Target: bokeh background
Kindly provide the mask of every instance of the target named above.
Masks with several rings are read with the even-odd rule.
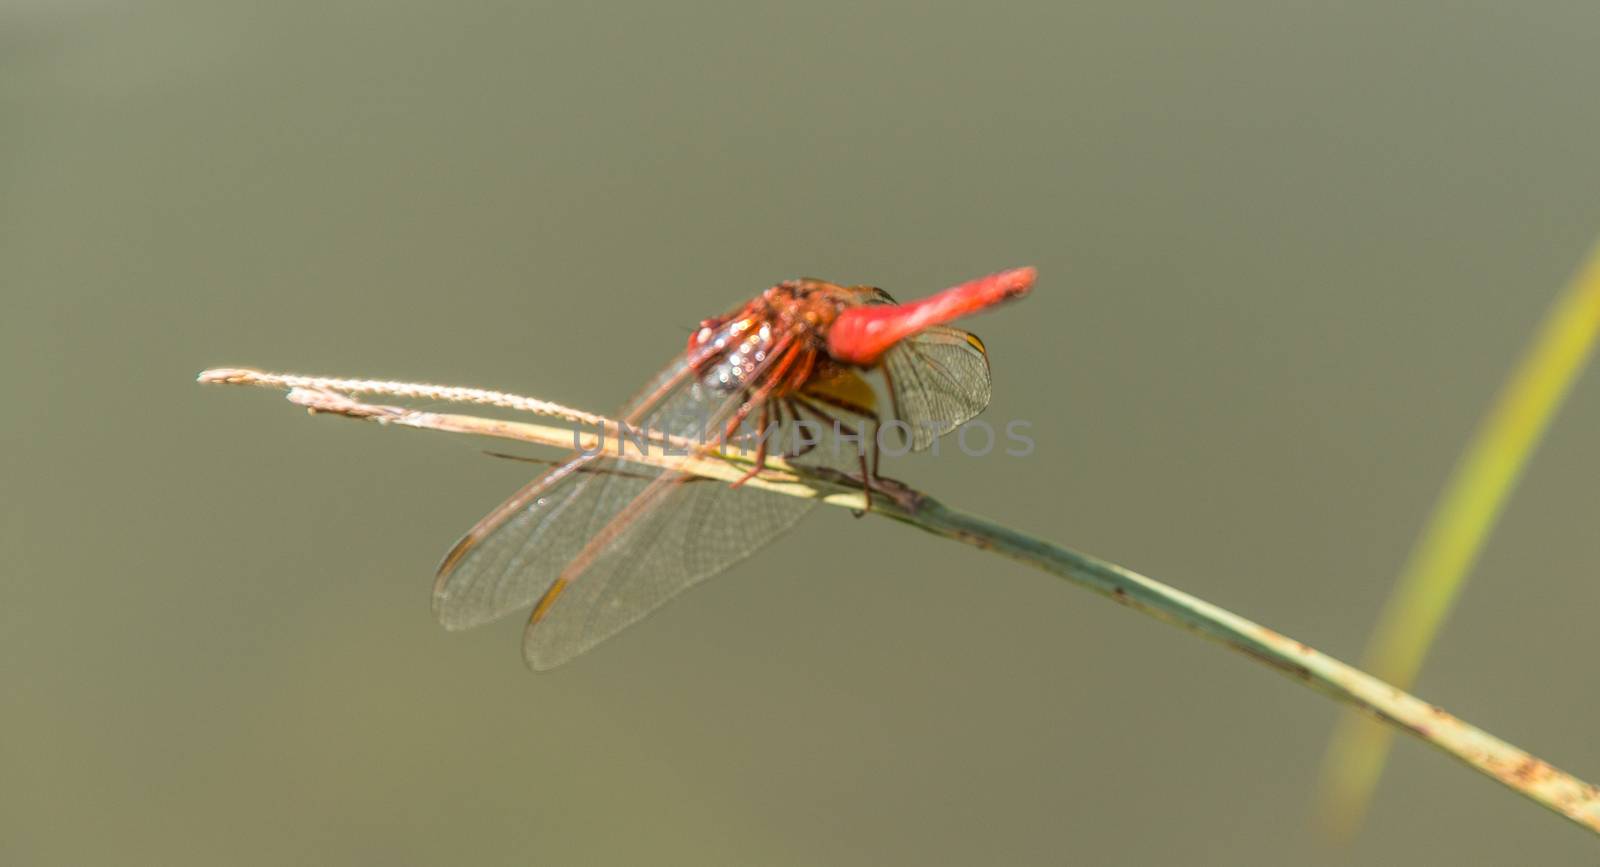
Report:
[[[830,511],[561,671],[533,676],[519,660],[519,618],[460,635],[442,632],[428,611],[433,565],[459,533],[528,477],[529,466],[482,457],[479,442],[304,417],[270,393],[195,386],[199,368],[230,365],[482,385],[609,411],[678,349],[692,324],[790,275],[874,283],[909,298],[1006,265],[1037,264],[1043,277],[1034,296],[972,324],[990,343],[996,386],[990,419],[1030,419],[1039,448],[1030,459],[900,459],[890,470],[952,503],[1136,568],[1351,659],[1466,436],[1600,226],[1599,6],[1591,2],[1010,4],[622,4],[11,0],[0,7],[0,346],[5,365],[0,533],[0,859],[9,864],[1168,864],[1568,863],[1593,858],[1593,839],[1415,742],[1401,742],[1366,829],[1349,849],[1330,848],[1309,823],[1316,772],[1337,708],[1255,664],[1024,568],[886,522]],[[1600,395],[1581,382],[1519,490],[1417,688],[1422,695],[1582,776],[1600,777],[1593,630],[1600,599],[1595,461]]]

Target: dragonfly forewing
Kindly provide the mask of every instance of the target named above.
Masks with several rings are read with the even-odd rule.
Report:
[[[599,544],[542,618],[531,621],[524,637],[524,658],[539,671],[560,665],[650,613],[686,589],[740,561],[792,526],[815,504],[813,500],[790,497],[756,489],[733,489],[723,482],[672,473],[657,479],[628,510],[638,514],[625,516]]]
[[[636,462],[624,463],[603,450],[590,454],[575,452],[520,490],[468,531],[441,563],[434,589],[434,612],[442,624],[448,629],[464,629],[486,623],[536,603],[589,539],[662,473],[659,468]],[[640,418],[688,392],[692,374],[680,359],[651,381],[620,416],[631,424],[640,424]]]
[[[648,613],[692,585],[723,570],[790,527],[814,505],[814,501],[730,486],[618,457],[616,449],[637,450],[631,439],[626,445],[611,440],[602,454],[575,454],[520,491],[465,536],[441,567],[434,598],[436,615],[447,628],[465,629],[538,604],[524,642],[529,664],[542,670],[563,663]],[[622,417],[651,434],[714,444],[741,403],[740,396],[708,390],[679,365],[663,373]],[[749,451],[760,419],[753,415],[737,428],[734,447]],[[787,425],[774,425],[769,434],[775,455],[793,438]]]

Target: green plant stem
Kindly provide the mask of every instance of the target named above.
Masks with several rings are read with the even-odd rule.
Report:
[[[956,510],[914,490],[904,489],[894,497],[875,496],[871,512],[1024,563],[1110,598],[1123,605],[1218,642],[1302,684],[1363,711],[1422,740],[1592,832],[1600,835],[1600,790],[1395,687],[1236,614],[1127,569]],[[476,390],[412,384],[302,377],[240,369],[203,371],[199,382],[288,389],[288,400],[312,412],[405,427],[489,437],[566,449],[593,442],[574,443],[572,431],[528,423],[357,402],[347,392],[379,393],[508,407],[564,418],[600,418],[533,399]],[[774,458],[765,472],[748,480],[747,486],[858,510],[867,507],[861,489],[809,475]],[[741,478],[746,470],[739,457],[696,454],[676,457],[655,449],[647,454],[626,453],[626,459],[727,481]],[[616,422],[600,419],[609,430]]]
[[[956,510],[925,496],[910,509],[893,504],[874,508],[881,514],[939,536],[1002,555],[1064,579],[1162,621],[1173,624],[1234,649],[1284,675],[1412,735],[1551,810],[1596,833],[1600,833],[1600,790],[1457,718],[1447,712],[1325,654],[1224,609],[1128,569]]]

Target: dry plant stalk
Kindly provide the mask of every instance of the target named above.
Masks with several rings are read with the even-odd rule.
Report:
[[[1339,700],[1425,742],[1591,832],[1600,834],[1600,788],[1585,782],[1400,689],[1259,624],[1135,572],[958,511],[918,492],[911,492],[909,507],[885,498],[875,498],[870,511],[937,535],[989,550],[1073,582],[1118,603],[1225,645],[1312,689]],[[199,374],[200,383],[253,385],[289,390],[289,399],[310,411],[429,430],[476,435],[569,449],[576,443],[571,429],[465,415],[437,413],[355,401],[349,394],[364,393],[501,406],[615,431],[618,426],[613,420],[534,399],[483,390],[376,381],[307,377],[239,369],[215,369]],[[751,486],[858,510],[866,507],[862,493],[769,458],[767,469],[746,483]],[[678,457],[657,451],[648,455],[626,454],[622,458],[731,482],[745,473],[741,457],[696,449]],[[578,447],[594,447],[594,438],[579,438]]]

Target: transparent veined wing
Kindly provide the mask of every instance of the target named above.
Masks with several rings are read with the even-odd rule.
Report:
[[[602,530],[607,536],[597,539],[590,562],[569,564],[574,574],[545,614],[530,620],[524,638],[524,656],[533,669],[544,670],[558,666],[647,615],[684,590],[740,561],[796,523],[815,502],[755,489],[732,489],[727,483],[668,472],[656,480],[624,511],[613,527]]]
[[[900,342],[885,353],[881,365],[893,417],[908,424],[911,449],[920,451],[928,448],[937,437],[949,432],[982,412],[991,400],[990,369],[985,345],[977,336],[961,329],[942,325],[928,328]],[[891,305],[898,303],[883,289],[871,288],[868,304]]]
[[[521,490],[469,531],[441,566],[433,600],[437,617],[448,629],[468,628],[538,604],[525,639],[525,655],[531,666],[542,670],[561,664],[639,619],[689,587],[727,568],[796,523],[815,502],[701,478],[617,458],[614,453],[590,455],[576,453]],[[707,394],[681,361],[662,374],[622,417],[653,432],[691,439],[718,435],[740,403],[738,395]],[[747,420],[740,432],[749,433],[759,417]]]
[[[902,341],[885,353],[882,365],[895,417],[909,425],[911,447],[916,450],[926,449],[939,436],[949,432],[977,415],[988,405],[991,395],[989,363],[983,343],[974,334],[948,326],[934,326]]]
[[[591,529],[598,529],[660,473],[643,464],[625,464],[602,454],[573,453],[511,496],[468,531],[448,553],[439,568],[434,589],[433,606],[436,617],[448,629],[466,629],[489,622],[535,603],[564,565],[583,548]],[[690,376],[685,364],[675,362],[653,380],[625,412],[636,412],[680,389]]]

